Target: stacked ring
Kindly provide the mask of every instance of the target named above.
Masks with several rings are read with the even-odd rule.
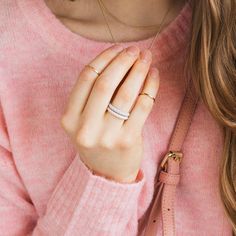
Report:
[[[124,112],[111,104],[110,102],[107,108],[107,111],[116,117],[123,120],[127,120],[129,117],[130,113],[128,112]],[[100,72],[95,68],[89,64],[85,65],[90,68],[93,71],[99,76],[100,74]],[[155,103],[155,98],[148,94],[149,93],[143,92],[138,94],[141,95],[145,95],[152,99]]]
[[[121,110],[114,106],[110,103],[109,104],[107,108],[108,112],[110,112],[110,113],[118,118],[125,120],[127,120],[129,117],[130,113],[121,111]]]
[[[146,95],[150,98],[155,102],[155,97],[153,97],[147,93],[145,92],[143,92],[138,95]]]

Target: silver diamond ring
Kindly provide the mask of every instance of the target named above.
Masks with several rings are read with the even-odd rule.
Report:
[[[111,104],[110,102],[107,108],[107,111],[113,115],[120,119],[127,120],[129,117],[130,113],[128,112],[124,112],[119,109]]]

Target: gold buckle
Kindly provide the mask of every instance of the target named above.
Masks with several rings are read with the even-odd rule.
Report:
[[[165,156],[162,161],[160,165],[161,168],[165,170],[167,169],[166,167],[168,159],[171,158],[172,158],[176,161],[177,161],[181,162],[183,154],[182,152],[178,151],[172,151],[170,150]]]

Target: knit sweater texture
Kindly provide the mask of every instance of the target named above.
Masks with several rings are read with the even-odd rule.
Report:
[[[152,48],[154,65],[160,70],[160,85],[156,101],[143,129],[144,152],[140,169],[140,174],[134,183],[120,183],[92,173],[80,159],[79,153],[68,136],[60,125],[60,120],[66,107],[70,92],[78,78],[79,73],[86,64],[104,49],[113,44],[109,42],[96,41],[74,33],[61,23],[49,9],[43,0],[2,0],[0,10],[0,236],[14,235],[23,236],[27,235],[108,236],[134,236],[142,234],[141,219],[145,221],[154,191],[154,180],[159,162],[165,155],[185,91],[185,77],[183,71],[187,48],[190,41],[192,9],[189,3],[185,4],[176,18],[165,27]],[[182,149],[184,156],[180,167],[181,177],[176,193],[175,210],[176,236],[230,236],[232,228],[224,211],[219,192],[219,169],[223,151],[223,131],[200,99],[198,104],[188,133]],[[142,40],[122,43],[124,46],[137,45],[142,49],[147,48],[153,37]],[[159,226],[156,236],[162,236],[162,223],[161,218],[156,222]]]

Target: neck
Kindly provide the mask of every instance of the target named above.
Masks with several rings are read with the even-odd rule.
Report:
[[[122,20],[133,25],[159,24],[163,16],[170,6],[171,10],[168,15],[167,19],[167,23],[173,19],[176,16],[186,0],[145,0],[145,5],[143,0],[119,0],[115,1],[107,0],[101,0],[109,10],[111,12],[117,17]],[[70,15],[71,18],[85,21],[93,19],[96,22],[104,20],[99,9],[99,5],[97,0],[76,0],[72,2],[68,0],[56,0],[58,1],[50,0],[44,0],[47,4],[54,7],[58,15],[65,16],[65,12]]]
[[[115,1],[107,0],[102,0],[102,1],[108,10],[119,19],[129,25],[139,25],[144,26],[153,25],[157,26],[146,30],[129,27],[121,24],[112,18],[108,16],[109,24],[116,36],[116,40],[121,41],[130,41],[143,39],[155,35],[157,28],[161,25],[163,18],[170,7],[170,10],[165,18],[162,28],[169,24],[178,14],[186,0],[131,0],[119,0]],[[107,28],[97,0],[77,0],[73,2],[66,0],[44,0],[53,13],[70,29],[75,32],[90,38],[95,38],[99,40],[106,41],[110,39],[110,37],[107,33]]]
[[[177,6],[177,2],[181,2],[180,1],[168,0],[145,0],[145,5],[143,0],[121,0],[117,1],[103,0],[104,3],[110,11],[114,13],[117,17],[132,25],[147,25],[160,24],[161,21],[163,17],[167,11],[169,7],[173,8],[169,15],[169,21],[173,15]]]

